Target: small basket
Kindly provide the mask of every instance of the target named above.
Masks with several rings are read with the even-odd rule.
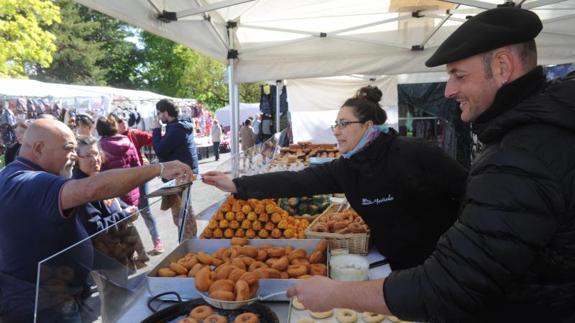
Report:
[[[326,239],[328,242],[331,250],[338,249],[347,249],[349,253],[354,254],[367,255],[369,251],[370,232],[364,233],[350,233],[346,234],[310,231],[311,229],[320,218],[334,212],[341,211],[342,205],[338,203],[334,203],[312,222],[305,231],[306,238],[315,239]]]

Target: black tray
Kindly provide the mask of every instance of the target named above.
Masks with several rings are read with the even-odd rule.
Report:
[[[193,308],[202,305],[210,305],[200,298],[197,298],[189,301],[178,303],[158,311],[142,321],[142,323],[161,323],[176,322],[188,316],[188,315]],[[216,313],[220,314],[228,317],[228,322],[233,323],[235,317],[245,312],[250,312],[258,315],[261,323],[279,323],[279,320],[276,314],[267,306],[259,302],[256,302],[236,310],[223,310],[212,307]]]

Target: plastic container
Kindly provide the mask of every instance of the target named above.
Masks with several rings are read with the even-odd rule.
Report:
[[[369,271],[369,263],[365,257],[352,254],[343,254],[336,256],[332,256],[330,260],[330,277],[335,280],[342,281],[365,281],[369,279],[368,275]]]

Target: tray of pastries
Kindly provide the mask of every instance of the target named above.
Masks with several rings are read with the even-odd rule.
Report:
[[[368,323],[384,323],[407,322],[399,320],[396,316],[388,316],[376,313],[364,312],[359,312],[349,309],[344,309],[338,308],[323,312],[313,312],[305,308],[303,304],[295,297],[291,299],[288,317],[288,323]]]

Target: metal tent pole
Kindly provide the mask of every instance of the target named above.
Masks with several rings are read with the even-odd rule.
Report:
[[[279,132],[281,131],[280,126],[280,98],[282,82],[281,80],[276,80],[276,114],[276,131],[274,132]]]

